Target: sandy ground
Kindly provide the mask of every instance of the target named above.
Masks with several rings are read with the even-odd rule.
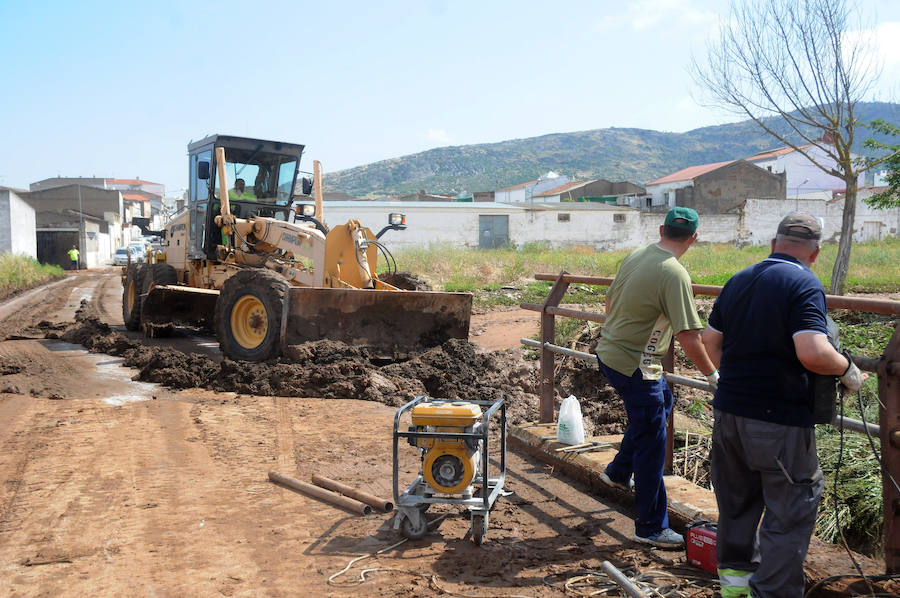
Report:
[[[563,582],[581,570],[598,570],[602,561],[645,571],[661,568],[679,575],[685,595],[711,596],[711,576],[684,566],[681,552],[647,550],[631,542],[632,524],[628,512],[600,500],[540,462],[510,453],[507,488],[513,492],[495,505],[485,545],[476,547],[469,536],[469,518],[463,510],[440,505],[428,512],[431,517],[448,514],[433,533],[358,564],[335,581],[355,584],[362,568],[376,568],[362,585],[328,585],[328,578],[355,557],[383,549],[403,539],[386,513],[359,517],[268,482],[267,472],[274,470],[306,481],[315,472],[390,499],[392,407],[369,401],[251,396],[197,389],[172,391],[155,384],[131,381],[136,371],[123,367],[121,358],[88,353],[78,345],[36,338],[29,326],[71,321],[83,299],[111,326],[121,325],[119,280],[112,269],[77,273],[49,288],[18,298],[13,308],[0,306],[0,338],[13,338],[0,343],[0,472],[0,595],[23,596],[183,596],[382,595],[563,596]],[[497,312],[498,326],[492,326],[490,314],[475,317],[473,341],[492,348],[515,347],[534,325],[533,313]],[[410,480],[418,466],[413,448],[401,444],[401,479]],[[202,348],[211,339],[175,338],[156,342]]]
[[[564,596],[566,580],[600,568],[603,560],[636,572],[666,571],[656,584],[680,583],[673,596],[713,596],[713,577],[686,565],[682,551],[648,550],[630,540],[633,528],[628,509],[597,497],[542,462],[510,452],[506,496],[495,505],[485,545],[477,548],[471,540],[467,513],[441,504],[429,510],[429,517],[448,516],[423,540],[407,542],[357,564],[330,584],[328,580],[355,558],[391,547],[403,538],[387,513],[359,517],[267,481],[272,470],[304,480],[316,473],[391,499],[391,428],[395,408],[384,404],[385,382],[380,379],[376,401],[268,396],[194,388],[177,391],[145,380],[143,373],[122,364],[150,346],[168,355],[170,371],[180,352],[200,355],[183,367],[230,370],[230,380],[241,378],[220,358],[214,338],[187,335],[151,340],[121,330],[121,286],[116,269],[71,273],[66,279],[0,305],[0,343],[0,596],[427,596]],[[528,368],[485,382],[479,373],[519,358],[519,339],[537,332],[537,313],[505,308],[473,316],[471,342],[499,355],[436,354],[392,371],[396,389],[407,372],[426,372],[435,387],[457,393],[461,384],[518,384],[518,397],[528,396]],[[87,352],[82,346],[48,338],[73,321],[79,307],[112,327],[107,342],[120,346],[140,344],[117,355]],[[601,389],[583,403],[598,427],[621,428],[621,408],[611,408]],[[560,374],[558,383],[570,387],[596,387],[594,369],[574,367]],[[413,448],[401,443],[401,482],[411,480],[419,465]],[[369,380],[373,371],[349,369],[345,376]],[[302,378],[302,367],[281,364],[279,371]],[[450,358],[468,358],[469,364],[454,364]],[[373,568],[361,583],[360,571]]]

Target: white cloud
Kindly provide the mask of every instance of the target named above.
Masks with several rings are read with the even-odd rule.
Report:
[[[444,145],[448,145],[452,143],[452,139],[447,132],[443,129],[428,129],[426,133],[427,139],[432,142]]]
[[[885,67],[895,67],[900,66],[900,22],[882,22],[874,29],[874,37],[876,50],[884,62]]]
[[[704,33],[708,27],[714,26],[718,19],[716,13],[698,6],[691,0],[629,0],[624,6],[624,12],[605,16],[597,25],[597,29],[601,31],[607,31],[624,27],[629,27],[637,32],[645,32],[663,25],[667,27],[676,26],[683,26],[692,28]]]
[[[900,22],[894,21],[886,21],[879,24],[872,29],[848,32],[845,36],[845,51],[859,44],[869,52],[862,55],[858,62],[861,73],[876,67],[880,69],[880,76],[875,88],[875,98],[890,101],[896,101],[896,95],[900,89]]]

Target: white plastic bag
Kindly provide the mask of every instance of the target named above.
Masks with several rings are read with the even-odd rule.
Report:
[[[585,442],[585,436],[581,411],[579,402],[574,395],[570,395],[562,401],[559,412],[557,428],[557,440],[561,443],[571,445],[581,444]]]

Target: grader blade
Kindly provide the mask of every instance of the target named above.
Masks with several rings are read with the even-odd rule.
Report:
[[[423,291],[397,291],[291,287],[286,295],[281,338],[283,346],[324,339],[330,339],[363,346],[390,353],[402,353],[435,346],[453,338],[468,339],[472,301],[472,294]]]
[[[153,327],[180,326],[190,326],[212,330],[214,326],[214,318],[219,291],[215,290],[171,285],[154,286],[143,299],[141,315],[143,324],[146,330],[151,331]]]

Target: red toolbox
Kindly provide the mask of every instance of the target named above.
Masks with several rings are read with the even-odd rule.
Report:
[[[716,553],[717,524],[706,521],[697,521],[688,525],[685,546],[686,544],[687,559],[692,565],[716,575],[718,565]]]

